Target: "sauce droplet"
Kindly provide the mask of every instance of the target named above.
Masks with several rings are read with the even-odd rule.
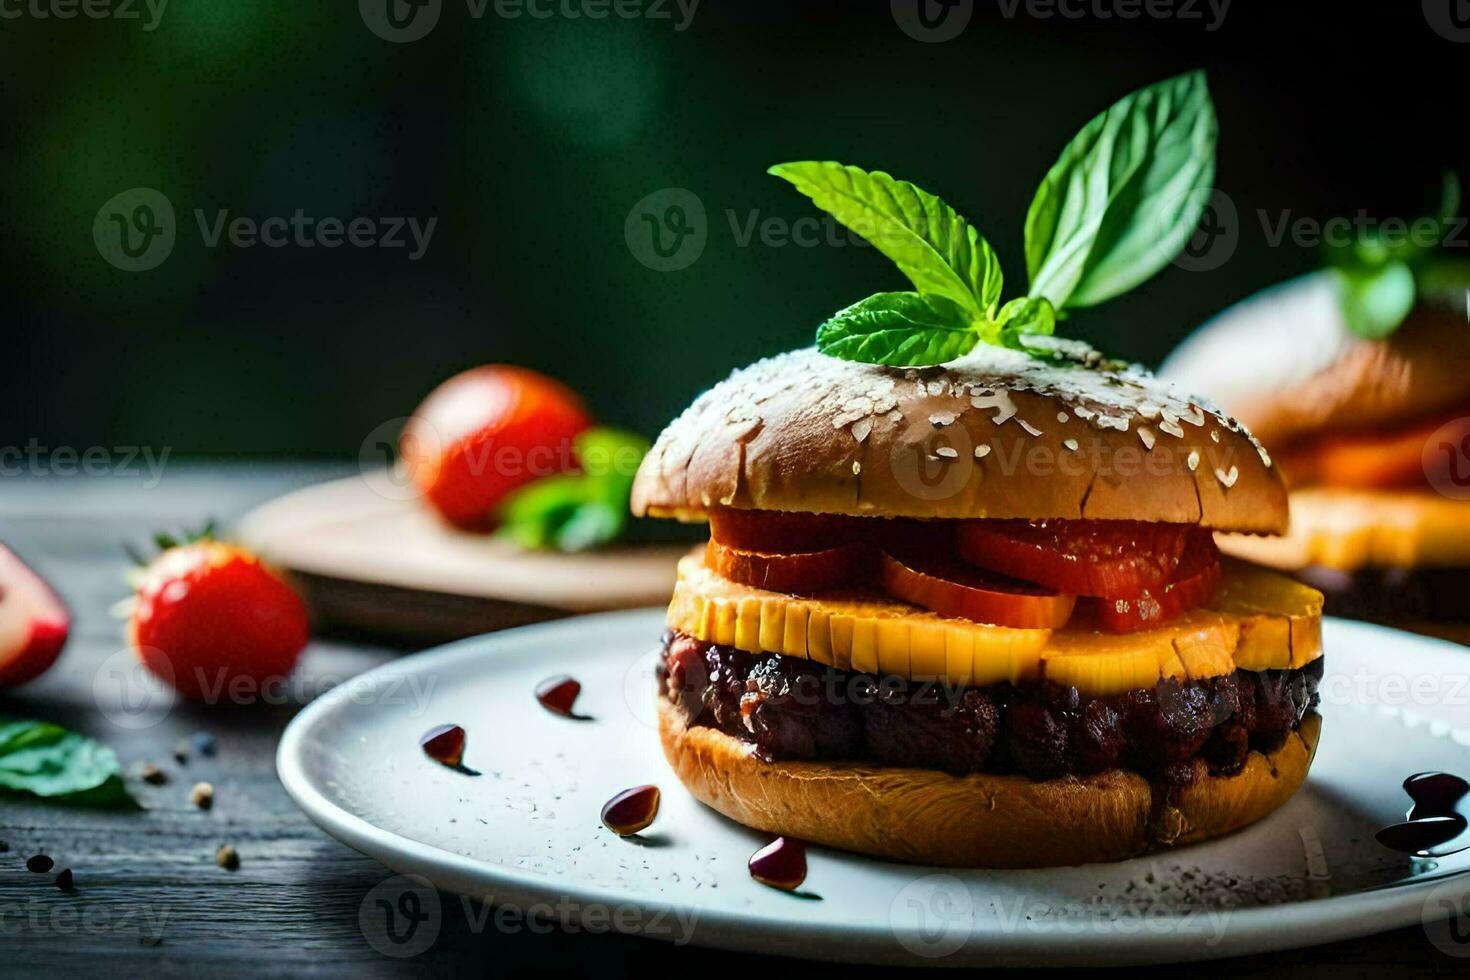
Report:
[[[647,828],[657,816],[661,794],[655,785],[644,785],[622,791],[610,799],[604,806],[601,813],[602,822],[609,830],[622,837],[634,835]]]
[[[1411,820],[1418,816],[1440,816],[1455,812],[1459,803],[1470,791],[1470,783],[1458,776],[1442,772],[1431,772],[1412,775],[1405,780],[1404,789],[1416,805],[1409,815]]]
[[[1470,836],[1466,833],[1470,826],[1470,783],[1450,773],[1434,772],[1410,775],[1402,786],[1415,805],[1406,813],[1406,822],[1388,826],[1378,831],[1375,836],[1379,843],[1393,850],[1422,857],[1442,857],[1470,848]]]
[[[578,720],[590,720],[590,716],[578,714],[574,710],[574,704],[581,691],[581,684],[571,676],[559,675],[547,679],[538,684],[535,691],[536,700],[551,713]]]
[[[777,838],[754,854],[748,862],[749,873],[757,881],[770,887],[792,892],[804,882],[807,872],[805,843],[799,839],[784,837]]]
[[[420,746],[428,757],[449,768],[471,775],[479,775],[475,771],[467,768],[462,763],[466,742],[466,731],[460,726],[452,724],[438,726],[425,733],[420,740]]]
[[[54,862],[52,858],[44,854],[38,854],[28,858],[26,865],[27,870],[32,873],[42,874],[50,872],[54,866]]]

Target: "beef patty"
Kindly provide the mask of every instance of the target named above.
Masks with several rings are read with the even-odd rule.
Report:
[[[868,760],[887,765],[936,769],[954,774],[1019,772],[1038,780],[1122,768],[1171,783],[1192,780],[1195,759],[1202,759],[1213,773],[1231,773],[1241,768],[1250,750],[1275,750],[1316,704],[1323,659],[1297,670],[1245,671],[1197,681],[1162,679],[1153,687],[1097,698],[1054,684],[965,686],[838,670],[806,659],[746,652],[666,631],[659,671],[660,694],[678,707],[687,723],[713,727],[752,744],[771,760]]]

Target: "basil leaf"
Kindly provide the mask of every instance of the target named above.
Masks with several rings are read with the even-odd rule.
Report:
[[[1027,349],[1023,338],[1030,336],[1050,336],[1054,334],[1057,316],[1056,311],[1049,300],[1044,297],[1022,297],[1009,302],[1001,309],[997,319],[1000,330],[1000,341],[1006,346],[1019,349]]]
[[[563,552],[576,552],[590,549],[616,539],[623,531],[627,522],[627,508],[626,501],[619,505],[603,500],[594,500],[586,503],[567,514],[557,527],[553,537],[554,547]]]
[[[1470,319],[1470,260],[1436,256],[1416,270],[1416,283],[1418,294],[1427,301],[1450,308],[1466,310]]]
[[[817,346],[820,352],[845,359],[896,366],[919,366],[943,363],[968,353],[981,338],[967,310],[945,297],[909,292],[886,292],[872,295],[842,310],[821,325],[817,335]]]
[[[615,429],[595,428],[578,435],[574,446],[582,472],[548,477],[534,481],[509,496],[498,509],[499,534],[530,550],[553,549],[568,552],[587,550],[617,539],[627,525],[628,502],[636,469],[650,446],[641,437]]]
[[[1341,304],[1349,329],[1358,336],[1372,340],[1382,339],[1393,333],[1408,315],[1415,302],[1416,291],[1413,271],[1405,261],[1394,261],[1377,268],[1346,268],[1334,270],[1339,284]]]
[[[596,480],[580,475],[565,475],[540,479],[513,494],[501,508],[499,533],[529,550],[547,550],[578,551],[612,540],[623,529],[622,508],[611,507]]]
[[[609,490],[624,482],[630,488],[642,458],[650,447],[648,441],[639,436],[621,430],[605,427],[596,427],[583,431],[573,443],[581,474],[610,480]]]
[[[1437,209],[1436,218],[1439,233],[1437,237],[1441,243],[1446,235],[1450,233],[1454,220],[1459,217],[1462,189],[1458,174],[1452,170],[1445,170],[1442,175],[1440,204]]]
[[[1434,216],[1420,219],[1396,234],[1385,233],[1381,226],[1362,228],[1347,242],[1328,245],[1324,250],[1327,264],[1335,268],[1364,270],[1381,267],[1393,261],[1416,262],[1439,247],[1450,233],[1460,205],[1461,190],[1457,174],[1448,170],[1443,173],[1440,200]],[[1424,230],[1423,224],[1433,222],[1433,230]]]
[[[883,172],[871,172],[833,162],[803,161],[775,165],[767,172],[784,179],[851,230],[865,238],[897,265],[919,292],[944,297],[978,315],[993,316],[999,301],[1004,278],[993,249],[965,218],[939,198]]]
[[[1203,72],[1195,71],[1142,89],[1125,97],[1089,122],[1064,150],[1039,187],[1027,213],[1025,247],[1031,295],[1047,297],[1057,309],[1092,306],[1129,290],[1159,272],[1186,245],[1202,214],[1214,178],[1217,123]]]
[[[94,806],[136,805],[124,785],[115,752],[91,739],[47,721],[0,719],[0,790],[40,797],[53,802]]]

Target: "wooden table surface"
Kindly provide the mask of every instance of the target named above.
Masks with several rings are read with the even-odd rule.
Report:
[[[286,490],[345,472],[340,466],[170,464],[157,487],[145,486],[146,478],[5,479],[0,485],[0,535],[47,576],[72,606],[77,623],[63,659],[43,678],[0,699],[0,714],[44,718],[87,733],[114,747],[130,773],[150,761],[170,775],[163,787],[132,782],[141,812],[87,811],[3,799],[0,806],[0,903],[0,971],[30,974],[103,970],[109,974],[163,976],[205,973],[460,974],[562,972],[665,974],[714,968],[797,971],[807,975],[852,976],[855,967],[784,963],[624,936],[498,927],[476,904],[445,895],[438,937],[428,949],[410,958],[382,956],[360,926],[359,912],[370,891],[393,873],[324,835],[290,803],[275,776],[274,753],[279,734],[296,710],[327,684],[383,663],[406,652],[368,643],[315,639],[279,703],[221,707],[176,706],[154,725],[133,729],[118,726],[115,693],[106,682],[108,659],[124,649],[120,625],[108,608],[127,594],[121,541],[144,542],[154,528],[234,519],[251,506]],[[1191,972],[1361,975],[1392,969],[1463,975],[1467,961],[1438,952],[1418,927],[1349,943],[1187,967]],[[76,890],[68,895],[24,867],[26,857],[40,850],[75,871]],[[179,765],[171,756],[176,743],[198,731],[215,735],[219,753]],[[218,791],[212,811],[202,812],[188,802],[189,788],[202,779]],[[236,847],[242,864],[234,873],[217,867],[214,854],[223,843]]]

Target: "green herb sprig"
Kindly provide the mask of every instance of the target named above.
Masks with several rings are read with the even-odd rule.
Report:
[[[1452,230],[1464,223],[1457,221],[1461,198],[1461,187],[1456,173],[1447,170],[1443,175],[1439,205],[1435,215],[1412,223],[1413,234],[1394,234],[1380,225],[1360,229],[1349,242],[1326,247],[1325,259],[1338,287],[1339,302],[1349,330],[1368,340],[1382,340],[1395,332],[1408,316],[1421,295],[1447,291],[1462,297],[1470,286],[1470,270],[1464,261],[1445,258],[1441,245]]]
[[[1051,335],[1065,311],[1097,305],[1130,289],[1159,272],[1189,240],[1204,209],[1215,172],[1216,120],[1203,72],[1191,72],[1132,93],[1090,121],[1067,146],[1040,185],[1028,211],[1023,239],[1030,287],[1025,295],[1002,303],[1003,275],[994,251],[967,219],[939,198],[905,181],[834,162],[807,161],[778,164],[770,169],[851,230],[868,240],[903,272],[916,291],[876,293],[836,313],[817,329],[817,347],[826,354],[851,360],[902,366],[932,365],[961,357],[982,342],[1040,354],[1050,353],[1036,338]]]
[[[637,435],[610,428],[591,428],[575,438],[574,448],[581,472],[551,476],[536,480],[512,494],[498,508],[498,534],[527,549],[572,552],[585,550],[615,540],[622,532],[628,520],[629,497],[637,467],[649,448],[648,442]]]

